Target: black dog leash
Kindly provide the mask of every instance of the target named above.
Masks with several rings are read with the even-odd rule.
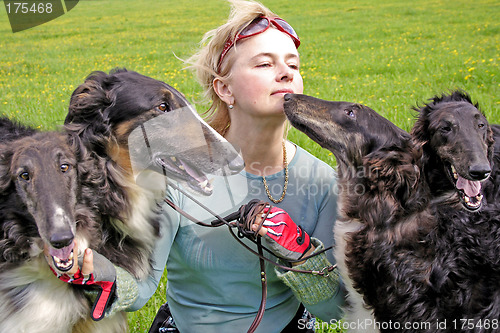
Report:
[[[258,232],[262,226],[262,223],[256,231],[251,231],[251,226],[257,214],[252,214],[251,208],[258,205],[262,208],[256,213],[260,213],[264,207],[269,206],[269,203],[255,199],[250,201],[247,205],[242,205],[239,210],[223,218],[211,210],[185,191],[176,185],[167,181],[168,185],[184,194],[187,197],[216,218],[209,224],[200,221],[188,214],[175,204],[168,198],[164,198],[164,201],[171,207],[182,215],[196,224],[206,227],[218,227],[223,225],[227,225],[232,235],[241,245],[261,259],[279,268],[284,270],[302,273],[306,273],[323,276],[327,276],[327,274],[335,269],[337,265],[333,265],[326,267],[319,271],[315,270],[302,270],[282,265],[258,253],[240,240],[240,238],[246,238],[258,245]],[[333,245],[315,253],[297,260],[292,260],[280,257],[275,254],[260,243],[260,247],[274,256],[289,263],[302,262],[332,249]],[[234,233],[233,228],[238,228],[238,236]],[[251,214],[250,218],[244,216]],[[263,222],[268,213],[262,219]],[[229,222],[234,220],[238,220],[235,222]]]
[[[274,253],[261,244],[261,238],[258,233],[271,209],[269,203],[255,199],[250,201],[247,205],[242,205],[239,210],[223,218],[211,210],[178,186],[168,181],[165,164],[159,157],[156,161],[161,166],[168,185],[182,193],[187,197],[216,218],[209,224],[199,221],[176,205],[169,198],[164,198],[165,202],[176,211],[193,222],[201,226],[208,227],[218,227],[223,225],[227,225],[231,235],[244,247],[259,258],[260,268],[260,274],[262,290],[262,297],[258,312],[247,333],[252,333],[256,330],[264,315],[267,296],[267,278],[265,270],[265,263],[266,261],[279,268],[289,271],[325,276],[335,269],[337,265],[328,266],[319,271],[311,270],[301,270],[279,264],[265,257],[262,250],[264,250],[276,256]],[[265,207],[269,207],[268,211],[263,217],[259,226],[255,232],[250,229],[252,225]],[[277,257],[290,263],[304,261],[312,257],[316,256],[333,248],[329,247],[318,252],[300,259],[301,260],[288,260],[284,258]],[[140,124],[142,132],[150,156],[152,156],[152,152],[145,128],[143,124]],[[245,237],[257,245],[258,252],[252,249],[240,239]],[[233,228],[238,228],[238,236],[233,232]]]
[[[288,271],[318,275],[327,277],[329,273],[335,269],[336,265],[328,266],[319,271],[313,270],[303,270],[279,264],[271,260],[264,256],[263,249],[275,256],[271,251],[261,244],[261,237],[257,234],[271,209],[269,203],[255,199],[250,201],[247,205],[242,205],[239,210],[223,218],[213,212],[207,207],[177,186],[167,181],[168,185],[184,194],[202,208],[217,218],[209,224],[199,221],[174,204],[170,199],[166,198],[164,200],[169,206],[182,215],[196,224],[205,227],[218,227],[223,225],[227,225],[232,236],[245,248],[259,258],[260,268],[260,275],[262,291],[262,296],[260,305],[255,318],[247,332],[252,333],[256,330],[264,315],[267,296],[267,278],[265,270],[265,262],[268,262],[275,266]],[[265,207],[269,207],[268,212],[265,213],[257,230],[251,231],[252,225]],[[296,261],[292,260],[280,259],[290,262],[304,261],[310,258],[318,255],[332,248],[332,246]],[[257,245],[258,252],[252,249],[240,239],[245,237]],[[238,228],[238,236],[233,232],[233,228]]]
[[[248,209],[244,206],[241,207],[239,211],[231,214],[225,218],[223,218],[212,212],[206,207],[194,198],[191,198],[192,200],[217,218],[209,224],[199,221],[187,213],[167,198],[163,199],[167,204],[186,218],[199,225],[205,227],[218,227],[224,225],[228,226],[231,234],[239,243],[259,257],[261,286],[262,294],[261,300],[257,314],[247,332],[252,333],[257,329],[264,315],[267,296],[267,278],[265,270],[265,259],[263,252],[263,248],[260,236],[255,240],[258,247],[258,253],[251,249],[238,238],[247,237],[249,229],[246,228],[248,224],[243,222],[244,220],[245,213],[249,214],[252,218],[246,220],[248,221],[255,220],[262,210],[263,209],[262,204],[257,202]],[[169,182],[169,186],[173,186],[174,188],[191,197],[175,185],[174,185]],[[238,228],[238,237],[234,233],[232,229],[234,227]],[[229,221],[238,220],[238,222],[227,222]]]

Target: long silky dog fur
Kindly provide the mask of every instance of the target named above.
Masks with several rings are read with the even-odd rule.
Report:
[[[323,147],[332,151],[337,158],[339,172],[340,208],[335,228],[336,242],[336,258],[349,294],[350,308],[346,309],[346,321],[352,323],[352,331],[416,332],[493,332],[500,315],[500,256],[500,207],[498,201],[498,151],[494,151],[494,130],[498,135],[497,126],[490,126],[479,109],[463,91],[433,97],[428,104],[418,108],[418,118],[410,136],[366,106],[353,103],[323,101],[300,95],[285,95],[285,111],[294,126],[301,130]],[[474,204],[467,206],[451,170],[468,181],[481,182],[482,206],[477,209],[475,199],[468,201]]]
[[[42,133],[4,118],[0,119],[0,332],[86,332],[118,333],[128,331],[124,312],[97,322],[90,320],[90,304],[83,294],[82,289],[60,281],[50,270],[43,253],[44,246],[64,247],[76,238],[79,249],[90,247],[106,257],[116,265],[122,267],[139,280],[147,277],[151,268],[151,253],[159,232],[160,203],[166,187],[163,175],[158,174],[158,189],[144,188],[136,184],[130,163],[127,140],[128,135],[141,124],[164,113],[187,105],[186,99],[177,91],[163,82],[121,68],[110,73],[94,72],[73,92],[64,129],[58,132]],[[44,190],[35,190],[29,185],[40,184]],[[43,215],[43,202],[50,213]],[[55,178],[44,177],[51,172]]]

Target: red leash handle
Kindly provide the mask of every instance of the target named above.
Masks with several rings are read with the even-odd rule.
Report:
[[[62,273],[58,272],[51,267],[50,268],[52,271],[61,281],[75,285],[79,285],[98,289],[98,294],[91,309],[91,317],[94,321],[98,321],[104,318],[107,307],[113,302],[116,288],[116,271],[112,263],[106,258],[95,251],[93,251],[93,256],[94,272],[87,275],[82,274],[80,267],[77,272],[73,274]],[[82,266],[83,257],[79,259],[79,267]]]
[[[258,237],[258,231],[264,225],[264,221],[268,220],[269,214],[273,211],[274,207],[270,207],[268,203],[254,199],[246,205],[241,206],[238,211],[229,215],[224,218],[220,217],[180,188],[169,183],[173,188],[178,190],[214,216],[217,220],[213,221],[209,224],[201,222],[188,214],[170,200],[166,198],[164,200],[170,207],[188,219],[197,224],[206,227],[215,227],[227,225],[230,233],[237,242],[260,259],[260,276],[262,288],[262,296],[261,303],[255,318],[247,332],[251,333],[255,332],[261,321],[264,314],[267,296],[267,277],[265,271],[265,261],[284,270],[323,276],[328,276],[329,272],[335,269],[336,265],[325,267],[319,271],[297,269],[292,267],[281,265],[267,258],[263,254],[263,249],[271,253],[273,253],[261,244],[261,237]],[[303,261],[320,254],[331,249],[331,247],[324,249],[309,256],[304,256],[310,246],[310,237],[300,227],[293,233],[293,227],[286,232],[290,237],[281,238],[281,242],[285,239],[293,238],[293,240],[290,246],[284,246],[278,243],[280,248],[284,249],[288,252],[292,250],[292,257],[299,257],[299,260],[294,260],[288,257],[290,262]],[[259,214],[264,214],[258,230],[252,232],[251,227]],[[244,237],[257,244],[258,252],[254,251],[248,245],[240,240]],[[232,230],[235,226],[238,230],[238,237]],[[234,220],[238,220],[235,222],[229,222]],[[293,225],[296,227],[295,223],[292,221]],[[267,205],[268,209],[264,209]]]
[[[267,232],[263,237],[267,245],[275,255],[289,261],[291,260],[296,261],[302,259],[307,252],[311,249],[311,242],[310,237],[301,227],[297,225],[285,211],[277,207],[266,207],[263,212],[263,213],[267,214],[263,216],[264,221],[263,226],[267,228]]]

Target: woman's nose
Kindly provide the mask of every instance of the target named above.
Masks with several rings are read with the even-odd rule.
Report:
[[[294,76],[294,73],[292,69],[286,64],[282,64],[279,66],[279,70],[277,76],[278,81],[292,81]]]

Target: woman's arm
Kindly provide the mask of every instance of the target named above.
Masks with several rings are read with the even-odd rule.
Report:
[[[180,220],[179,214],[166,204],[163,205],[160,223],[160,237],[155,244],[152,260],[152,269],[146,280],[136,281],[137,285],[138,293],[137,297],[134,303],[125,310],[128,311],[135,311],[143,307],[156,291],[160,280],[164,272],[167,260],[179,226]]]
[[[305,306],[309,311],[319,318],[325,321],[332,319],[340,319],[342,316],[342,308],[345,304],[345,290],[337,269],[331,271],[328,277],[311,275],[306,273],[284,272],[278,272],[278,277],[286,283],[292,290],[296,296]],[[333,231],[337,215],[337,196],[338,190],[337,185],[336,174],[332,171],[325,174],[324,179],[317,179],[317,187],[330,190],[322,192],[322,198],[319,199],[318,210],[318,216],[314,230],[311,234],[312,243],[315,248],[315,253],[319,252],[327,247],[333,246],[334,242],[334,236]],[[293,267],[304,270],[315,270],[320,271],[325,267],[335,264],[335,260],[333,254],[333,248],[324,253],[309,259],[305,263]],[[320,186],[328,180],[329,186]]]

